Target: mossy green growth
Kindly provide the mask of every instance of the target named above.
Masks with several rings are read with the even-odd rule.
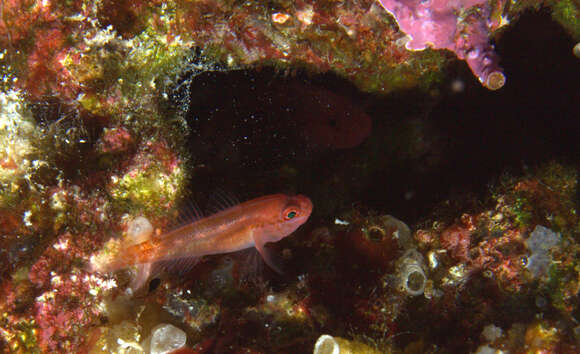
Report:
[[[411,64],[413,71],[417,72],[418,80],[418,87],[426,91],[440,84],[443,80],[446,74],[445,69],[449,59],[444,51],[427,50],[418,53],[416,60]]]
[[[164,89],[169,85],[173,84],[178,75],[182,72],[188,56],[191,55],[191,44],[184,42],[177,38],[169,42],[165,33],[156,32],[152,27],[148,28],[129,42],[130,50],[123,64],[122,73],[120,79],[122,92],[128,97],[137,98],[144,93],[156,92]]]
[[[363,90],[372,92],[380,88],[380,91],[384,93],[415,88],[417,87],[422,90],[427,91],[442,81],[444,74],[444,68],[447,60],[445,54],[441,51],[429,49],[424,51],[410,52],[408,60],[403,64],[391,65],[382,69],[380,73],[372,80],[361,75],[360,79],[364,79],[366,83],[357,83]]]
[[[548,225],[552,229],[558,232],[568,232],[579,229],[580,219],[578,218],[577,189],[578,172],[575,168],[554,162],[550,162],[540,166],[526,176],[521,177],[503,176],[497,187],[492,193],[492,198],[501,204],[502,212],[512,219],[517,227],[532,227],[537,224]]]
[[[565,313],[571,312],[576,305],[576,295],[580,289],[580,282],[578,277],[580,266],[577,261],[570,263],[553,263],[549,271],[549,280],[546,287],[546,293],[550,294],[551,304],[557,309]]]
[[[567,166],[555,162],[551,162],[547,164],[539,171],[538,176],[547,187],[552,191],[559,194],[563,198],[567,200],[575,198],[577,191],[578,174],[575,168]]]
[[[118,177],[113,177],[110,189],[110,194],[113,199],[113,203],[125,210],[137,210],[142,213],[149,214],[158,214],[161,212],[169,212],[171,207],[180,196],[184,186],[186,178],[185,170],[180,166],[175,167],[171,172],[167,171],[158,164],[154,164],[146,169],[133,169]]]
[[[531,223],[533,217],[530,202],[525,196],[521,195],[517,195],[512,205],[511,211],[513,215],[515,223],[517,227],[525,227]]]
[[[580,41],[580,5],[577,1],[571,0],[552,0],[548,2],[552,10],[552,17],[564,27],[573,37],[576,41]]]
[[[157,135],[160,131],[174,136],[169,141],[175,141],[176,134],[171,125],[177,118],[174,112],[163,112],[162,107],[173,87],[189,62],[189,58],[194,55],[192,49],[193,44],[177,37],[169,41],[167,33],[157,30],[154,26],[150,26],[128,42],[129,50],[122,64],[121,74],[118,81],[121,94],[118,103],[118,112],[114,116],[119,118],[122,125],[133,130],[141,135]]]
[[[34,319],[30,321],[21,321],[14,326],[15,331],[9,344],[9,352],[16,353],[30,353],[32,354],[41,353],[40,349],[37,342],[37,335],[38,331]]]
[[[557,201],[557,206],[551,211],[550,220],[554,229],[558,231],[565,231],[571,228],[578,227],[580,223],[577,213],[578,206],[577,201],[578,173],[574,167],[564,165],[554,162],[549,162],[538,171],[538,178],[545,187],[548,190],[553,194],[553,198]]]
[[[83,108],[95,115],[106,116],[122,121],[131,116],[130,123],[143,123],[136,128],[150,125],[160,120],[156,105],[172,85],[188,63],[187,59],[192,53],[193,42],[184,39],[171,32],[175,22],[174,5],[164,5],[155,9],[157,15],[146,19],[149,23],[144,30],[132,38],[124,39],[111,27],[98,30],[88,39],[86,48],[74,51],[64,59],[64,65],[71,71],[78,82],[88,89],[77,98]]]

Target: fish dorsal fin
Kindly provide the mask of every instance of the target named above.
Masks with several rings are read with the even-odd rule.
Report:
[[[204,214],[193,199],[185,199],[181,204],[178,215],[174,223],[172,223],[169,229],[173,229],[193,222],[202,219],[204,216]]]
[[[241,203],[233,194],[220,189],[218,189],[213,191],[208,200],[207,208],[208,214],[214,214],[237,205]]]

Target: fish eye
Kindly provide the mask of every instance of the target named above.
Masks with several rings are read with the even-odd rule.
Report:
[[[293,210],[290,210],[285,212],[285,216],[284,216],[286,220],[288,220],[292,219],[297,215],[297,211]]]

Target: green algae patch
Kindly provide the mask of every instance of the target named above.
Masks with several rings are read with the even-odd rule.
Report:
[[[150,89],[154,91],[161,89],[167,88],[183,69],[186,62],[187,57],[191,55],[190,44],[183,42],[179,38],[169,41],[166,35],[150,30],[146,30],[129,42],[130,50],[123,65],[122,71],[123,73],[120,78],[122,92],[129,97],[135,97]]]
[[[577,190],[577,170],[555,162],[550,162],[536,169],[534,173],[519,179],[508,176],[504,176],[497,189],[493,193],[493,197],[499,204],[503,205],[502,212],[511,219],[518,227],[529,228],[537,224],[548,225],[553,229],[561,232],[577,226],[578,222],[576,198]]]
[[[42,352],[38,346],[37,339],[38,330],[34,320],[30,321],[21,321],[14,326],[15,330],[7,335],[4,333],[4,337],[8,343],[9,351],[13,353],[29,353],[34,354]]]
[[[558,22],[572,35],[575,40],[580,40],[580,6],[577,2],[570,0],[561,0],[557,1],[550,1],[550,5],[552,10],[552,17]]]
[[[139,209],[154,212],[158,212],[165,209],[169,206],[173,205],[183,187],[185,179],[185,174],[182,168],[176,168],[169,173],[155,166],[145,170],[132,170],[119,177],[113,177],[111,184],[111,195],[115,201],[123,204],[127,204],[128,209]]]

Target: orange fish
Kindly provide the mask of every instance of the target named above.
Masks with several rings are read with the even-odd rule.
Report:
[[[139,265],[136,287],[141,286],[149,275],[151,264],[160,261],[174,260],[233,252],[253,247],[257,249],[266,263],[275,270],[280,272],[273,259],[265,246],[266,243],[276,242],[291,234],[308,219],[312,211],[313,205],[310,199],[304,195],[290,196],[282,194],[274,194],[247,201],[231,207],[210,216],[191,222],[164,234],[158,235],[151,233],[147,240],[121,248],[115,257],[100,264],[93,264],[95,269],[102,272],[113,271],[135,265]]]

